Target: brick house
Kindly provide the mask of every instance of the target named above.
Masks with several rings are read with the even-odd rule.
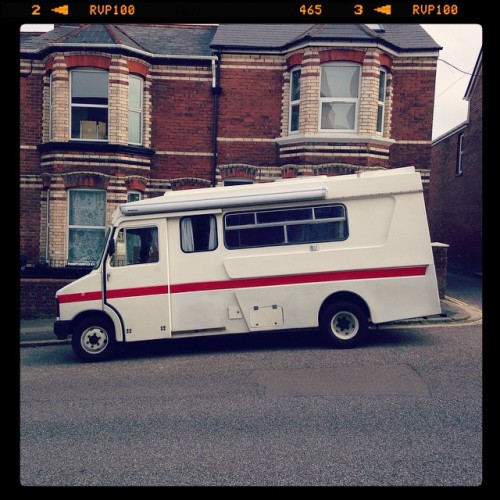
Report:
[[[116,205],[125,201],[162,195],[165,191],[244,182],[265,182],[284,177],[321,174],[338,175],[369,169],[413,165],[429,178],[435,73],[440,48],[419,25],[308,24],[148,25],[62,24],[41,35],[20,34],[20,200],[21,314],[53,313],[53,292],[67,281],[87,272],[98,258],[106,226]]]
[[[467,120],[434,140],[432,146],[431,166],[432,174],[429,189],[429,224],[432,239],[449,245],[448,254],[448,267],[472,273],[482,273],[482,63],[482,49],[478,57],[464,97],[468,104],[468,115]]]

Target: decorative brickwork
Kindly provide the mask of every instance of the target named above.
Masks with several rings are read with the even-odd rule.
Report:
[[[145,192],[148,180],[146,177],[133,176],[129,176],[124,179],[125,187],[126,185],[127,190],[136,190],[141,192]]]
[[[176,179],[171,179],[171,188],[175,191],[179,190],[190,189],[203,188],[210,187],[210,182],[205,179],[195,178],[180,178]]]
[[[258,169],[254,166],[242,164],[237,164],[233,165],[220,166],[219,170],[222,181],[229,178],[239,178],[244,179],[255,180],[257,173]]]
[[[104,175],[92,172],[75,172],[73,173],[63,174],[62,177],[64,184],[65,189],[68,189],[78,187],[86,187],[100,189],[107,189],[110,180],[109,176]]]

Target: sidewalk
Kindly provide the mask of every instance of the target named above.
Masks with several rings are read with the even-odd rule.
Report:
[[[423,324],[436,324],[450,322],[470,322],[478,320],[482,318],[482,311],[472,307],[463,302],[451,297],[446,296],[441,301],[442,314],[438,315],[407,320],[403,320],[382,324],[379,328],[392,328]],[[46,319],[21,320],[20,325],[20,343],[21,347],[64,344],[70,343],[70,338],[64,340],[60,340],[56,338],[53,332],[53,324],[56,318],[50,318]]]

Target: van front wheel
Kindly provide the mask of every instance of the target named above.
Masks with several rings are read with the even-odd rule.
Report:
[[[89,362],[105,361],[113,357],[116,349],[116,343],[113,326],[110,320],[102,318],[87,318],[78,323],[72,335],[72,346],[75,353],[82,361]]]
[[[354,303],[346,301],[343,301],[330,304],[321,315],[320,320],[320,329],[327,337],[333,346],[339,348],[349,348],[357,346],[365,340],[368,330],[368,322],[366,313],[361,307]]]

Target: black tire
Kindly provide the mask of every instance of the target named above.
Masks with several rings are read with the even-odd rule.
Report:
[[[330,304],[323,312],[320,318],[320,329],[327,337],[331,345],[337,348],[349,348],[358,346],[365,341],[368,331],[368,321],[367,316],[363,308],[352,302],[346,301],[341,301]]]
[[[116,342],[114,328],[111,321],[106,318],[87,318],[78,323],[72,335],[72,346],[75,353],[82,361],[89,362],[98,362],[111,359],[115,355],[116,349]]]

